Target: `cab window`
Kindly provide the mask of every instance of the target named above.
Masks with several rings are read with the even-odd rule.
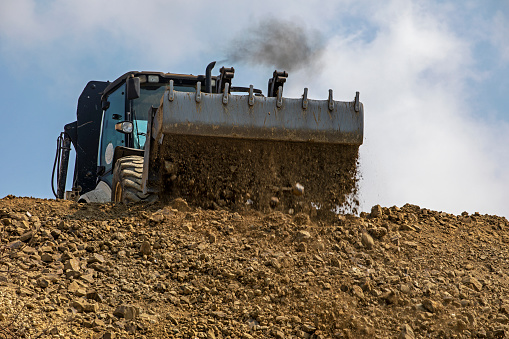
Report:
[[[159,107],[161,99],[165,92],[166,88],[165,84],[162,86],[146,85],[141,87],[141,96],[133,101],[133,138],[134,148],[143,149],[145,144],[150,107]],[[173,88],[177,91],[194,92],[196,87],[189,86],[176,86]]]
[[[121,121],[125,120],[125,84],[110,94],[107,99],[110,104],[107,110],[103,111],[103,119],[101,133],[101,138],[98,159],[98,165],[105,168],[103,180],[112,185],[112,168],[115,164],[112,164],[114,151],[117,146],[126,146],[126,135],[115,130],[115,124]]]

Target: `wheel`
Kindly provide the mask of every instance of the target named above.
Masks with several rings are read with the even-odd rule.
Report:
[[[152,193],[144,194],[141,185],[144,159],[140,156],[127,156],[117,160],[113,172],[111,199],[114,202],[121,202],[126,203],[143,201],[144,202],[152,202],[157,200],[157,195]]]

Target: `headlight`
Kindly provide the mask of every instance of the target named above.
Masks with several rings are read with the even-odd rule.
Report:
[[[159,76],[157,75],[148,75],[148,82],[151,83],[158,83],[159,81]]]
[[[128,121],[124,121],[116,124],[115,123],[115,128],[116,130],[125,134],[129,134],[133,132],[133,123]]]

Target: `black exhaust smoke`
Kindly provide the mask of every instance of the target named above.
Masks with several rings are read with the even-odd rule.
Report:
[[[295,71],[301,69],[308,68],[316,64],[318,59],[322,53],[324,48],[324,42],[320,33],[309,29],[302,25],[296,22],[273,18],[260,21],[255,27],[250,27],[240,33],[237,37],[233,39],[226,52],[229,62],[235,62],[246,63],[254,65],[260,65],[273,66],[280,70]]]

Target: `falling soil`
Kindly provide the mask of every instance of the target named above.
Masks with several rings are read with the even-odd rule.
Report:
[[[227,138],[210,138],[199,136],[187,136],[167,135],[164,140],[163,155],[165,162],[161,165],[165,172],[163,181],[167,184],[161,191],[170,198],[183,197],[191,204],[209,208],[227,207],[237,211],[252,208],[265,212],[272,211],[316,212],[321,218],[333,217],[332,211],[343,209],[356,211],[358,203],[356,199],[348,199],[355,195],[357,188],[357,168],[358,146],[296,142],[280,142],[257,140],[246,141],[241,139]]]
[[[263,213],[257,210],[233,211],[229,209],[206,210],[190,206],[182,199],[152,204],[89,204],[8,196],[0,201],[0,338],[473,338],[503,338],[509,336],[509,249],[509,222],[503,217],[465,213],[457,215],[433,211],[408,204],[400,208],[374,206],[370,214],[362,213],[359,217],[339,214],[334,221],[317,221],[304,213],[289,214],[278,211]]]

